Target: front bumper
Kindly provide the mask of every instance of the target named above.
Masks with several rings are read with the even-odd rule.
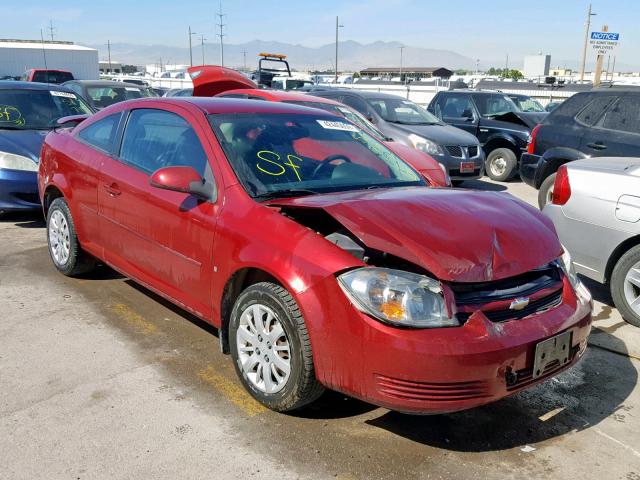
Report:
[[[299,296],[298,300],[305,318],[313,320],[309,323],[318,380],[328,387],[377,405],[400,411],[425,414],[444,413],[467,409],[495,401],[532,386],[568,368],[579,360],[585,351],[591,324],[591,299],[576,295],[570,286],[563,289],[563,304],[543,313],[518,320],[496,323],[490,321],[480,312],[473,313],[462,327],[417,330],[397,328],[380,323],[355,309],[348,301],[334,278],[329,278]],[[568,330],[572,332],[571,357],[567,364],[546,370],[540,378],[531,378],[536,345],[541,341]]]
[[[542,156],[527,153],[523,153],[521,156],[519,170],[520,176],[523,182],[537,189],[540,187],[541,181],[539,181],[537,173],[540,170],[539,167],[543,160]]]
[[[38,210],[40,206],[37,183],[37,172],[5,169],[0,169],[0,212],[13,211],[25,211]]]
[[[475,157],[471,158],[464,158],[454,157],[448,154],[438,159],[447,169],[450,177],[452,181],[461,181],[481,178],[484,174],[484,169],[485,157],[482,148],[478,147],[479,154]],[[470,163],[473,162],[474,166],[473,171],[461,171],[462,163]]]

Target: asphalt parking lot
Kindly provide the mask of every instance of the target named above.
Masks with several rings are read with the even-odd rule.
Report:
[[[336,478],[349,479],[398,478],[451,479],[590,478],[640,480],[640,390],[637,385],[640,362],[640,331],[624,323],[604,289],[590,282],[596,303],[591,346],[581,363],[571,370],[528,391],[485,407],[450,415],[416,417],[392,412],[330,392],[317,404],[294,415],[277,414],[263,408],[249,397],[236,379],[231,361],[220,353],[215,330],[105,267],[82,279],[69,279],[56,272],[48,256],[42,219],[37,215],[12,215],[0,219],[0,339],[0,479],[169,478]],[[466,187],[506,191],[534,204],[537,192],[518,182],[497,184],[484,180],[466,183]]]

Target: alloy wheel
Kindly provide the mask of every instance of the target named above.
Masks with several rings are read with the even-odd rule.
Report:
[[[52,255],[55,261],[58,265],[65,265],[69,259],[70,253],[70,243],[69,226],[65,217],[60,210],[55,210],[51,216],[48,228],[49,238],[49,247]]]
[[[506,170],[507,164],[506,160],[502,157],[495,157],[491,162],[490,167],[493,174],[497,177],[502,176]]]
[[[640,317],[640,262],[637,262],[627,273],[624,282],[624,296],[630,308]]]
[[[236,339],[239,366],[246,377],[257,389],[268,394],[276,393],[283,389],[287,382],[291,369],[291,347],[285,331],[275,312],[265,305],[259,304],[252,304],[241,313]]]

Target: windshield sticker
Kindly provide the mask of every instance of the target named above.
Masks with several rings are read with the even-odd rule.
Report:
[[[294,159],[302,163],[303,159],[294,155],[287,154],[287,162],[279,163],[282,157],[274,151],[262,150],[255,155],[262,161],[270,165],[259,162],[256,164],[256,168],[263,173],[274,176],[284,175],[287,170],[285,166],[289,166],[296,176],[299,182],[302,180],[298,171],[300,167],[293,162]]]
[[[20,111],[15,106],[0,105],[0,123],[11,124],[18,126],[25,126],[25,120]]]
[[[50,93],[53,96],[69,98],[75,99],[77,98],[75,94],[68,92],[51,90]]]
[[[356,126],[350,124],[337,121],[317,120],[317,121],[323,128],[328,129],[346,131],[355,132],[359,132]]]

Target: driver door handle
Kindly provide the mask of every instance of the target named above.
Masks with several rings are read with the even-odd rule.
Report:
[[[114,197],[118,196],[122,193],[119,188],[117,184],[117,183],[114,182],[110,184],[104,184],[104,189],[108,192],[110,196]]]
[[[597,150],[604,150],[608,147],[601,142],[596,142],[594,143],[588,143],[587,146],[592,149]]]

